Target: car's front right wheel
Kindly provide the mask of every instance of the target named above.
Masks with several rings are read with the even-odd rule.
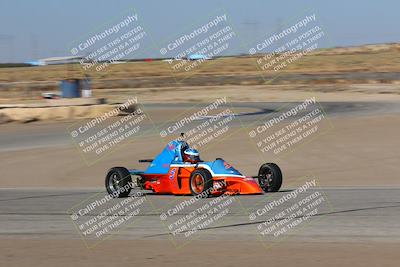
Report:
[[[260,187],[266,192],[278,192],[282,184],[282,173],[278,165],[274,163],[265,163],[260,167],[258,175],[258,179]]]

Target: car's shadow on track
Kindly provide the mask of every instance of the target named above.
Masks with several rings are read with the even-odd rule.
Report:
[[[187,195],[176,195],[168,193],[157,193],[149,191],[138,190],[135,192],[141,192],[143,196],[160,196],[179,197],[189,197],[187,198],[194,197],[194,196],[189,194]],[[231,196],[249,197],[265,195],[277,194],[281,193],[285,193],[295,191],[292,189],[288,189],[286,190],[281,190],[277,192],[270,192],[258,194],[235,194]],[[221,195],[211,195],[213,196],[209,196],[209,198],[217,197]],[[132,197],[132,193],[131,192],[130,196],[126,196],[128,197]],[[126,197],[122,197],[120,198],[124,198]]]

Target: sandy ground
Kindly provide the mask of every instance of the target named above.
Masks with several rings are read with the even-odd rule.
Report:
[[[199,101],[204,102],[223,96],[227,97],[228,101],[233,102],[241,102],[245,101],[254,102],[271,102],[302,101],[311,95],[315,96],[320,101],[379,101],[393,101],[400,100],[400,84],[342,84],[300,85],[291,84],[287,85],[244,85],[206,86],[195,86],[152,88],[138,88],[106,89],[98,90],[94,93],[99,97],[103,97],[112,101],[116,101],[123,102],[128,96],[133,95],[137,96],[140,102],[150,102],[157,103],[168,102],[172,103],[189,102],[195,103]]]
[[[199,241],[188,245],[180,249],[172,248],[168,241],[106,241],[94,249],[87,249],[80,240],[0,240],[0,262],[6,266],[12,267],[35,266],[127,266],[131,265],[140,266],[207,266],[211,265],[226,266],[340,266],[398,266],[400,243],[330,243],[279,242],[270,244],[266,249],[260,242],[243,242]]]

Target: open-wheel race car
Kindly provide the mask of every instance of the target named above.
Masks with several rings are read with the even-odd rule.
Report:
[[[213,161],[204,161],[200,160],[198,151],[190,148],[186,141],[179,140],[175,140],[170,142],[158,156],[154,159],[138,160],[142,163],[150,163],[146,170],[128,169],[121,167],[114,167],[109,170],[106,176],[105,185],[108,193],[114,197],[125,197],[129,195],[132,187],[132,177],[137,177],[137,184],[141,189],[150,190],[160,194],[191,195],[205,197],[212,195],[231,194],[261,194],[264,192],[275,192],[280,189],[282,182],[282,173],[279,167],[273,163],[266,163],[261,165],[257,176],[245,176],[228,163],[221,158],[217,158]]]

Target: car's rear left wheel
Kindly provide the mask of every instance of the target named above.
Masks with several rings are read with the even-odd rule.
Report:
[[[106,189],[109,194],[114,197],[127,197],[129,194],[132,188],[132,180],[131,176],[129,172],[126,168],[120,167],[112,167],[108,172],[106,177],[105,182]]]

